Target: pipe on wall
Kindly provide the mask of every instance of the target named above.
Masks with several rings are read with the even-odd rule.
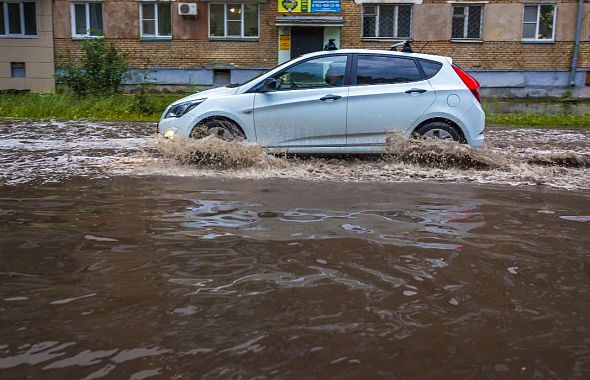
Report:
[[[584,0],[578,0],[577,20],[576,29],[574,51],[571,62],[570,81],[570,85],[575,87],[575,77],[576,71],[579,52],[580,41],[582,25],[583,8]]]

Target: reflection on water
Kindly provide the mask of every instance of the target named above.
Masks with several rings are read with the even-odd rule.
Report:
[[[120,176],[104,179],[74,177],[57,184],[25,184],[0,187],[0,373],[3,378],[302,378],[311,374],[319,378],[586,378],[590,372],[589,295],[590,197],[586,193],[534,188],[418,183],[347,183],[275,179],[251,180],[205,177]]]

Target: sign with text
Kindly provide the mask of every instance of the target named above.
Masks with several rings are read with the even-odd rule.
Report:
[[[341,12],[341,0],[278,0],[278,12],[283,13],[337,13]]]
[[[291,39],[290,35],[280,35],[279,38],[279,50],[290,50],[291,46]]]
[[[311,0],[311,13],[337,13],[341,12],[341,0]]]

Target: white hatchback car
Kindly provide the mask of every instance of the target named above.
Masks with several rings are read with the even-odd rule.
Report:
[[[285,63],[245,83],[196,93],[172,103],[164,112],[158,126],[159,132],[167,137],[181,135],[194,137],[213,134],[225,139],[244,139],[255,142],[271,151],[293,153],[382,153],[388,132],[400,132],[410,136],[421,136],[459,141],[475,147],[481,146],[484,140],[485,116],[480,104],[477,81],[453,63],[448,57],[402,52],[352,49],[310,53]]]

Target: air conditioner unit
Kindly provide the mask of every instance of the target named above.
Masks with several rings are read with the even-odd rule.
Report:
[[[178,14],[184,16],[196,16],[198,12],[196,3],[179,3],[178,6]]]

